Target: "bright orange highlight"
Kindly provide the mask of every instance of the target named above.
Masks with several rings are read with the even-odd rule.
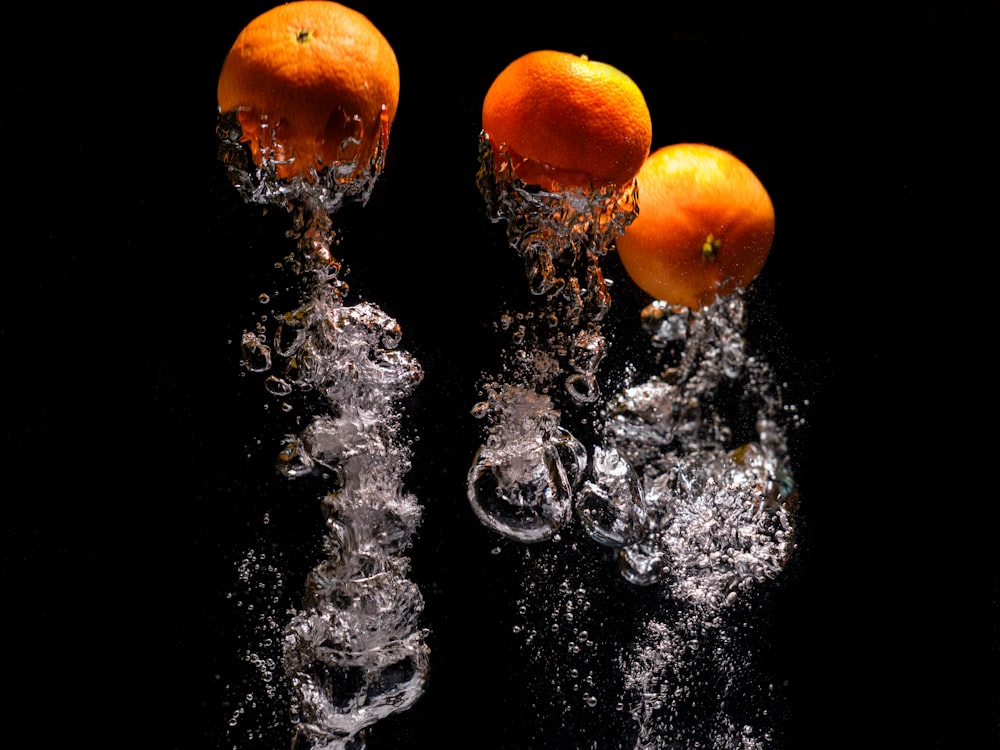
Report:
[[[775,229],[775,215],[771,199],[759,179],[744,163],[726,151],[708,145],[685,143],[663,147],[650,155],[637,175],[639,213],[616,242],[621,261],[636,284],[656,299],[697,309],[711,304],[717,296],[747,286],[759,275],[771,250]]]

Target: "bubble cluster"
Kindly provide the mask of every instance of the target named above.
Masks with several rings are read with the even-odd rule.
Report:
[[[317,503],[323,523],[322,556],[307,576],[303,598],[280,630],[280,665],[285,683],[295,747],[322,750],[363,750],[368,728],[391,714],[411,707],[422,696],[429,668],[428,631],[419,624],[424,605],[420,590],[409,578],[408,550],[421,520],[421,506],[404,485],[410,466],[410,448],[402,436],[400,404],[424,379],[418,360],[399,347],[403,333],[397,321],[369,301],[346,304],[348,292],[334,248],[333,216],[345,202],[367,202],[383,163],[388,127],[367,170],[354,163],[335,164],[309,178],[279,179],[266,150],[262,166],[252,167],[231,115],[220,115],[221,156],[232,181],[246,202],[282,206],[291,214],[296,251],[283,260],[292,275],[299,299],[293,309],[272,313],[240,337],[244,370],[264,377],[265,392],[278,401],[283,412],[295,412],[301,429],[284,434],[275,462],[276,472],[289,480],[323,488]],[[275,637],[273,627],[263,637]]]

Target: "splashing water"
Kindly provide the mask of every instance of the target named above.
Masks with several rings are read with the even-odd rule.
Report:
[[[605,404],[600,404],[596,372],[607,351],[600,324],[611,302],[598,261],[635,215],[638,200],[632,188],[619,195],[533,191],[495,163],[486,137],[481,138],[479,183],[492,222],[506,219],[509,245],[524,259],[529,290],[541,301],[536,312],[503,316],[500,327],[514,330],[502,376],[484,381],[484,398],[472,411],[487,424],[487,436],[469,471],[468,498],[478,520],[504,537],[527,544],[549,543],[527,559],[536,566],[523,576],[525,594],[518,607],[560,611],[587,576],[576,538],[597,543],[600,556],[613,560],[622,579],[634,588],[655,594],[651,611],[638,614],[635,637],[620,646],[617,666],[622,680],[619,708],[633,720],[634,750],[700,747],[752,750],[765,747],[773,733],[748,716],[736,717],[733,702],[752,672],[749,653],[736,644],[746,623],[734,626],[727,614],[750,605],[757,585],[778,577],[794,548],[794,513],[798,495],[788,460],[786,421],[796,411],[786,404],[769,365],[747,351],[745,310],[742,290],[718,297],[710,307],[695,311],[657,301],[643,309],[640,322],[648,337],[653,376],[643,382],[625,382]],[[558,404],[591,411],[572,432],[560,423],[568,414]],[[715,700],[717,709],[697,721],[691,718]],[[531,630],[532,654],[538,653],[537,631]]]
[[[366,204],[384,167],[389,137],[388,113],[383,106],[379,127],[379,137],[368,167],[360,170],[357,161],[340,161],[328,165],[319,173],[313,168],[306,179],[281,180],[277,177],[276,168],[279,164],[274,155],[281,150],[274,147],[272,130],[266,121],[261,121],[259,139],[262,164],[255,165],[245,144],[241,143],[242,130],[236,112],[221,112],[215,129],[220,142],[218,158],[225,165],[231,183],[245,201],[266,206],[282,206],[292,213],[302,250],[311,251],[309,241],[323,242],[333,239],[332,218],[342,206],[348,203]],[[358,122],[358,132],[342,145],[346,154],[359,145],[364,135]]]
[[[424,599],[409,577],[408,549],[421,518],[420,504],[403,486],[410,467],[410,450],[400,437],[399,403],[423,380],[421,365],[399,346],[402,333],[397,321],[371,303],[344,304],[347,288],[339,277],[340,265],[331,253],[334,234],[332,217],[346,201],[367,202],[384,161],[389,128],[383,119],[380,145],[368,168],[359,172],[355,163],[334,164],[309,179],[278,180],[271,160],[253,169],[233,116],[220,115],[221,157],[233,182],[246,202],[284,206],[292,216],[298,252],[285,259],[297,281],[301,298],[295,309],[277,314],[242,336],[243,365],[247,371],[266,375],[265,389],[289,411],[295,394],[309,397],[304,430],[285,436],[276,461],[278,473],[292,481],[311,476],[326,485],[319,502],[325,524],[324,557],[308,574],[303,600],[281,631],[281,665],[288,684],[294,747],[321,750],[363,750],[368,728],[388,715],[410,708],[423,693],[428,667],[427,631],[419,626]]]
[[[609,441],[638,472],[643,484],[645,527],[640,540],[622,546],[619,557],[622,573],[632,583],[645,586],[668,576],[673,597],[714,605],[733,599],[737,592],[778,574],[791,551],[793,536],[792,510],[796,494],[788,463],[786,437],[781,426],[785,406],[768,364],[747,354],[743,335],[745,315],[742,293],[736,292],[697,312],[675,311],[656,301],[643,311],[643,323],[652,334],[652,346],[668,357],[671,345],[678,345],[671,362],[661,363],[661,374],[643,383],[623,389],[609,404],[606,428]],[[740,421],[752,422],[753,428],[739,433]]]

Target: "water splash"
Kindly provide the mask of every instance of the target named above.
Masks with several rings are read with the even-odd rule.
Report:
[[[225,165],[230,182],[246,203],[284,207],[298,219],[306,216],[319,224],[308,229],[310,235],[320,240],[332,239],[332,218],[341,207],[349,203],[366,204],[384,167],[389,140],[388,112],[383,106],[379,126],[379,136],[369,163],[361,168],[356,160],[345,160],[326,165],[320,172],[312,168],[303,179],[283,180],[277,177],[277,167],[281,164],[274,155],[282,150],[274,146],[272,129],[266,119],[259,123],[259,146],[262,159],[260,165],[253,162],[248,145],[240,142],[242,129],[236,112],[220,112],[216,128],[219,145],[218,158]],[[359,122],[358,131],[341,149],[346,153],[356,150],[364,136]],[[306,227],[297,221],[296,230],[301,232]]]
[[[746,353],[743,293],[735,292],[696,312],[655,302],[643,311],[643,324],[651,335],[651,348],[659,353],[661,372],[645,382],[624,388],[608,403],[607,438],[636,469],[642,480],[646,520],[641,540],[622,547],[619,558],[623,575],[636,585],[647,585],[669,576],[673,597],[718,605],[756,583],[778,575],[793,547],[793,512],[797,494],[789,465],[783,397],[767,363]]]
[[[399,346],[403,334],[397,321],[370,302],[344,303],[349,290],[340,277],[341,265],[335,257],[333,216],[346,202],[366,203],[384,162],[389,127],[383,119],[378,150],[365,170],[353,162],[332,165],[305,178],[278,180],[273,159],[253,167],[232,114],[222,114],[218,129],[222,142],[220,155],[232,182],[246,202],[285,207],[291,215],[297,250],[284,259],[300,297],[294,309],[274,313],[241,336],[242,364],[247,371],[265,376],[264,387],[286,413],[298,409],[302,430],[285,435],[276,458],[276,471],[290,481],[310,477],[323,487],[318,503],[324,523],[323,556],[308,575],[301,607],[295,608],[280,632],[280,662],[287,685],[294,748],[325,750],[363,750],[369,728],[389,715],[410,708],[423,693],[429,666],[427,631],[419,625],[424,602],[420,591],[410,579],[407,552],[421,519],[421,506],[404,485],[410,466],[410,449],[401,436],[399,405],[423,379],[422,366]]]
[[[737,697],[753,677],[752,652],[738,643],[741,630],[750,627],[752,609],[741,610],[741,616],[729,616],[734,609],[751,608],[756,587],[779,576],[793,552],[798,491],[789,463],[787,431],[797,412],[787,405],[770,366],[747,352],[744,295],[737,290],[698,312],[654,302],[642,311],[642,324],[649,335],[657,373],[646,381],[623,388],[608,404],[607,438],[638,471],[647,514],[641,540],[620,547],[617,559],[622,576],[636,586],[658,588],[670,606],[651,614],[632,645],[623,651],[621,665],[633,702],[631,711],[639,730],[635,750],[701,746],[737,750],[759,750],[775,740],[766,715],[736,718],[735,704],[746,713],[746,702]],[[774,685],[757,688],[753,704],[764,704]]]

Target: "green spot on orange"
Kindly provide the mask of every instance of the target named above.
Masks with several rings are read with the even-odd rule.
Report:
[[[722,241],[718,239],[709,233],[702,247],[702,256],[704,262],[714,262],[717,256]]]

